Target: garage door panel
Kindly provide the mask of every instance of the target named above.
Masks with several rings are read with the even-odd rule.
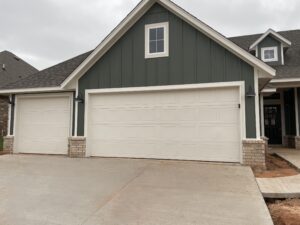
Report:
[[[56,154],[67,154],[68,139],[70,131],[71,108],[70,101],[70,95],[66,95],[49,94],[49,95],[22,96],[17,99],[16,137],[16,151],[22,153]]]
[[[220,88],[218,89],[206,89],[141,92],[105,94],[92,94],[89,98],[88,114],[87,147],[88,153],[94,156],[147,158],[180,159],[239,162],[240,159],[239,154],[241,142],[240,135],[240,112],[238,107],[239,101],[239,88]]]

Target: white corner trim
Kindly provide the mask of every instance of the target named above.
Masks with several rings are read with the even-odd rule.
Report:
[[[260,112],[259,108],[260,110],[259,97],[259,86],[258,82],[259,84],[258,77],[258,72],[259,71],[255,70],[254,83],[256,96],[255,94],[255,109],[256,131],[256,138],[259,139],[261,138],[260,129]]]
[[[222,35],[201,21],[184,10],[174,3],[168,0],[143,0],[128,15],[95,49],[72,73],[61,85],[62,88],[65,88],[73,79],[77,79],[80,77],[116,43],[122,35],[124,35],[147,10],[156,2],[162,5],[198,30],[206,35],[240,58],[241,58],[254,67],[259,68],[265,72],[271,77],[276,76],[276,70],[271,67],[263,62]]]
[[[260,96],[260,120],[261,134],[264,138],[265,135],[265,131],[264,120],[264,97],[262,93]]]
[[[294,88],[294,95],[295,105],[295,109],[296,125],[296,136],[299,136],[299,119],[298,104],[298,93],[297,88]]]
[[[271,62],[278,61],[278,47],[276,46],[272,47],[265,47],[261,48],[261,57],[264,62]],[[274,58],[268,59],[265,58],[265,51],[267,51],[268,50],[273,50],[274,52]]]
[[[284,37],[273,30],[271,29],[269,29],[249,47],[249,50],[254,50],[255,47],[270,34],[272,35],[278,40],[286,46],[286,47],[291,46],[292,42],[285,38]]]
[[[165,22],[161,23],[149,24],[145,25],[145,57],[146,59],[149,58],[168,57],[169,55],[169,22]],[[154,53],[150,53],[149,45],[150,43],[149,34],[150,29],[154,29],[155,28],[163,28],[164,30],[164,52]]]

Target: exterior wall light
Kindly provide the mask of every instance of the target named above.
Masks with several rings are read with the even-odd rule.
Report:
[[[248,91],[246,93],[246,97],[255,97],[256,95],[255,91],[254,91],[252,86],[249,86]]]
[[[78,96],[74,98],[75,101],[79,103],[84,103],[84,100],[80,94]]]

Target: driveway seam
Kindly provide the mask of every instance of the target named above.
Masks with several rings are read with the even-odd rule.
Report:
[[[144,173],[148,167],[152,165],[152,163],[149,163],[135,176],[131,179],[123,186],[121,188],[110,195],[105,202],[92,213],[88,216],[88,218],[84,220],[81,224],[82,225],[84,225],[87,221],[88,223],[89,218],[90,218],[94,215],[106,205],[121,194],[130,184]]]

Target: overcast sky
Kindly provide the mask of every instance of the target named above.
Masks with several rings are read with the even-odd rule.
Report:
[[[99,44],[102,39],[131,11],[140,0],[0,0],[0,51],[5,50],[9,50],[30,63],[38,69],[43,69],[92,49]],[[232,36],[263,32],[270,28],[277,30],[300,29],[300,0],[173,0],[175,2],[198,18],[226,36]]]

